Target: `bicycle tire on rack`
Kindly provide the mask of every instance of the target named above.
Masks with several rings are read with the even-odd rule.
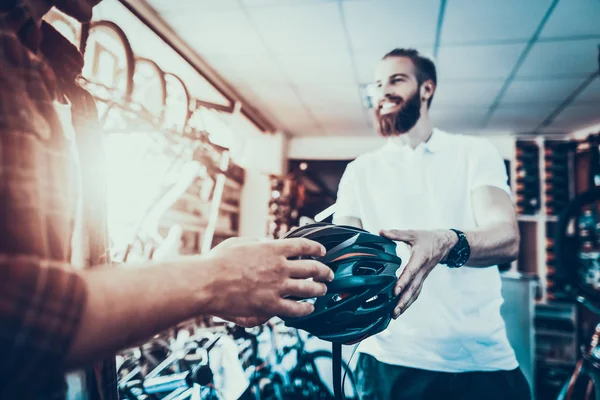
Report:
[[[318,367],[317,363],[318,359],[328,359],[333,365],[333,352],[326,350],[315,350],[317,351],[307,352],[302,356],[306,360],[299,366],[295,367],[290,374],[290,378],[292,381],[296,378],[313,380],[313,383],[318,380],[318,385],[322,393],[322,397],[318,397],[318,399],[334,399],[333,391],[333,386],[330,388],[318,374]],[[352,370],[346,361],[342,359],[342,376],[345,377],[344,389],[349,384],[352,389],[352,393],[345,393],[346,397],[348,400],[357,398],[356,381]],[[306,366],[309,361],[314,365],[317,375],[305,376],[306,372],[302,371],[302,367]],[[294,399],[308,399],[308,397],[295,397]]]

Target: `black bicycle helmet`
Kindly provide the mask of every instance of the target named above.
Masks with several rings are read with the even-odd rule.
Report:
[[[389,324],[398,298],[393,293],[397,278],[395,273],[403,261],[396,255],[396,245],[393,241],[358,228],[324,223],[317,223],[304,226],[290,232],[282,238],[306,238],[320,243],[328,250],[323,257],[315,258],[331,268],[335,275],[333,281],[327,284],[328,290],[326,295],[312,300],[315,308],[314,312],[304,317],[283,319],[287,326],[304,330],[324,340],[340,344],[352,344],[383,331]]]

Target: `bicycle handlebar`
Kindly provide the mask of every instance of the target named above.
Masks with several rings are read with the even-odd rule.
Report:
[[[188,371],[164,376],[159,376],[145,379],[143,385],[145,392],[151,394],[170,392],[183,388],[189,388],[196,384],[203,386],[205,386],[211,383],[213,378],[213,374],[208,365],[198,364]]]
[[[592,302],[586,299],[585,297],[581,296],[577,296],[577,301],[584,305],[587,308],[591,311],[599,315],[600,315],[600,308],[598,307]]]

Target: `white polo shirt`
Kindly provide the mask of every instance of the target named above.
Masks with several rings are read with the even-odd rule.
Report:
[[[341,217],[355,217],[361,219],[364,229],[376,234],[382,229],[405,229],[422,230],[455,228],[466,232],[476,227],[471,201],[471,191],[484,186],[498,187],[510,194],[507,176],[503,160],[490,142],[483,138],[448,133],[435,129],[430,140],[414,149],[392,138],[379,150],[362,155],[349,164],[340,182],[334,223]],[[370,354],[385,363],[422,369],[449,372],[508,370],[518,367],[514,352],[509,343],[500,310],[503,300],[501,294],[501,280],[497,266],[486,268],[463,268],[453,269],[438,264],[426,279],[419,297],[397,320],[393,320],[385,331],[363,341],[358,351]],[[398,253],[405,266],[411,254],[408,245],[399,242]]]

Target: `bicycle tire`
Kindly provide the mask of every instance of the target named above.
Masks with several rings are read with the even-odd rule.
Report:
[[[84,58],[87,50],[87,41],[92,34],[94,29],[101,28],[105,28],[113,31],[123,48],[125,59],[124,69],[126,74],[125,91],[124,96],[126,101],[130,101],[133,90],[133,81],[135,58],[131,45],[125,32],[114,22],[105,20],[95,21],[90,23],[86,39],[86,46],[83,47]]]
[[[160,102],[160,109],[158,114],[153,114],[151,109],[145,108],[145,111],[151,114],[156,120],[156,126],[162,126],[165,116],[167,93],[167,83],[165,77],[165,72],[161,69],[157,63],[152,60],[147,58],[140,57],[135,59],[134,65],[133,86],[131,97],[133,101],[138,94],[139,89],[136,84],[136,75],[144,65],[155,73],[155,77],[158,78],[159,87],[160,94],[158,98]],[[137,103],[143,106],[143,100],[137,99]]]
[[[332,399],[334,398],[333,389],[333,385],[330,387],[322,378],[318,372],[319,372],[317,363],[318,359],[327,359],[331,361],[331,365],[333,365],[333,352],[326,350],[315,350],[317,351],[306,352],[302,355],[303,363],[298,366],[298,370],[301,370],[302,366],[307,365],[310,361],[315,368],[315,371],[322,390],[326,390]],[[345,376],[344,388],[350,385],[352,392],[352,397],[347,397],[347,399],[353,399],[357,398],[356,381],[352,370],[346,361],[342,359],[342,376]],[[350,394],[348,393],[343,393],[347,396]]]

